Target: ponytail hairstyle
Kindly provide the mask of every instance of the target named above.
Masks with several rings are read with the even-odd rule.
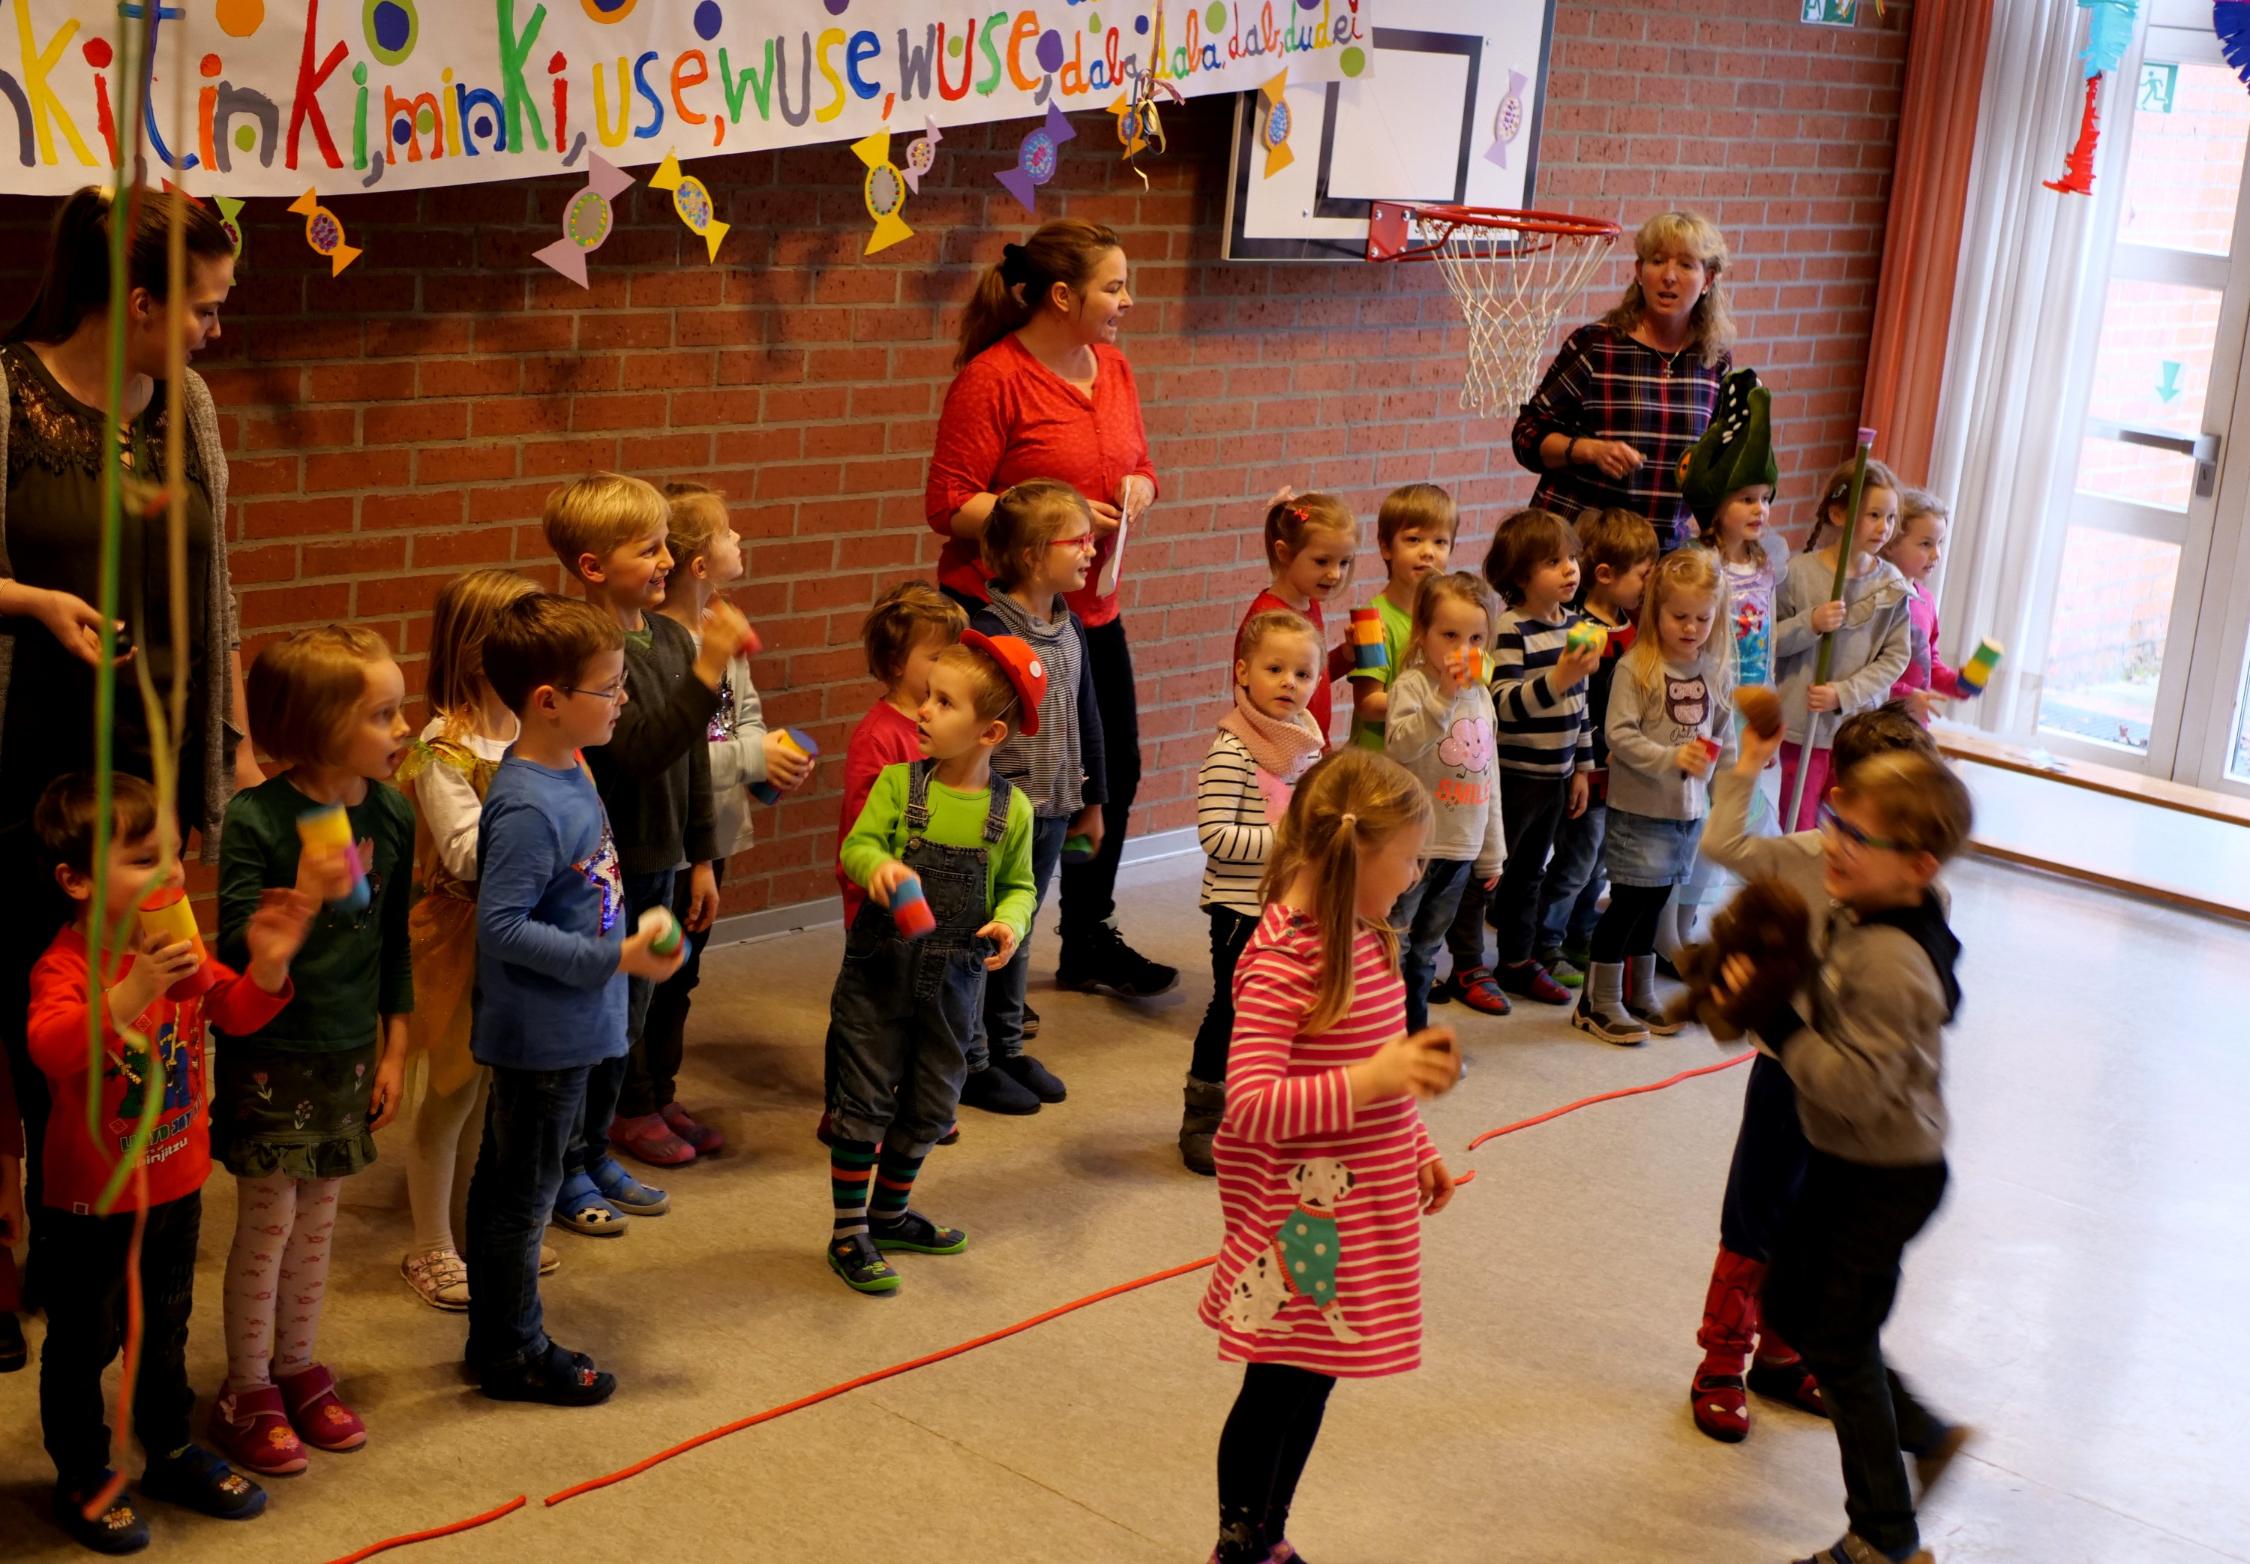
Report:
[[[1825,546],[1831,531],[1837,524],[1830,520],[1831,510],[1840,510],[1848,504],[1851,481],[1857,457],[1843,460],[1832,470],[1818,492],[1816,516],[1806,545],[1808,551]],[[1881,461],[1870,457],[1867,463],[1864,490],[1887,489],[1903,498],[1904,491],[1893,471]],[[1850,533],[1857,520],[1847,516],[1841,530],[1848,551]]]
[[[455,578],[440,591],[434,607],[426,676],[426,693],[434,715],[442,719],[442,736],[459,740],[472,730],[480,709],[486,681],[483,669],[485,643],[500,612],[519,599],[537,594],[538,588],[531,580],[505,569],[480,569]]]
[[[1349,539],[1355,554],[1358,546],[1358,522],[1353,512],[1340,498],[1324,493],[1307,493],[1280,499],[1270,506],[1264,522],[1264,547],[1269,566],[1276,571],[1282,568],[1281,547],[1286,545],[1292,557],[1302,552],[1311,533],[1328,532]],[[1342,578],[1349,582],[1352,561],[1347,561]]]
[[[1000,339],[1030,323],[1056,283],[1083,289],[1109,252],[1122,248],[1116,232],[1105,226],[1073,217],[1048,221],[1021,244],[1004,244],[1000,261],[985,271],[965,312],[954,366],[958,371]]]
[[[85,186],[65,197],[55,215],[42,279],[31,304],[5,336],[8,342],[59,342],[70,337],[88,315],[107,312],[110,295],[110,225],[113,208],[113,193],[105,187]],[[232,258],[236,246],[219,219],[207,208],[179,194],[136,187],[128,189],[125,248],[128,290],[142,290],[159,303],[168,299],[168,232],[172,207],[182,204],[185,251],[191,261]]]
[[[1341,1018],[1352,1005],[1355,937],[1362,928],[1373,930],[1383,945],[1387,965],[1397,961],[1397,939],[1386,918],[1362,919],[1357,910],[1358,857],[1400,831],[1426,826],[1432,813],[1427,791],[1402,765],[1375,751],[1349,746],[1320,759],[1298,782],[1276,836],[1261,886],[1261,900],[1270,903],[1283,896],[1301,868],[1314,870],[1320,887],[1313,913],[1320,929],[1322,949],[1314,1001],[1300,1028],[1316,1034]]]
[[[1713,599],[1713,626],[1699,657],[1714,710],[1730,705],[1735,657],[1716,655],[1712,645],[1723,634],[1728,634],[1729,598],[1723,560],[1714,550],[1684,546],[1659,560],[1649,579],[1633,644],[1622,656],[1619,671],[1635,678],[1646,696],[1660,691],[1664,678],[1664,655],[1659,643],[1659,620],[1665,602],[1684,593],[1708,593]]]
[[[668,481],[661,487],[668,507],[667,549],[673,555],[675,571],[684,573],[692,563],[706,553],[717,536],[729,527],[729,517],[723,492],[701,484],[685,481]]]
[[[1440,605],[1450,601],[1475,607],[1485,615],[1489,642],[1498,609],[1496,596],[1487,583],[1474,572],[1454,571],[1446,574],[1427,577],[1420,586],[1412,610],[1410,635],[1402,654],[1402,664],[1412,666]]]

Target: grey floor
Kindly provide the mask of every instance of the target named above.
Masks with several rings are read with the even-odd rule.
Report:
[[[1194,859],[1131,870],[1124,922],[1133,939],[1188,972],[1179,993],[1143,1008],[1053,993],[1035,962],[1042,1054],[1071,1084],[1070,1102],[1023,1121],[970,1116],[962,1145],[932,1160],[920,1203],[975,1237],[962,1258],[908,1260],[906,1289],[886,1301],[849,1296],[821,1265],[825,1165],[813,1137],[822,1017],[841,937],[833,928],[715,953],[697,1007],[685,1097],[732,1134],[735,1152],[670,1179],[676,1211],[608,1242],[558,1235],[567,1263],[547,1291],[555,1333],[618,1370],[624,1388],[606,1409],[569,1413],[485,1404],[457,1379],[460,1320],[421,1307],[395,1275],[406,1231],[395,1130],[377,1167],[348,1185],[323,1349],[373,1430],[370,1447],[275,1484],[268,1516],[242,1528],[159,1511],[161,1557],[319,1561],[529,1494],[530,1506],[492,1527],[411,1550],[428,1564],[527,1557],[1188,1563],[1210,1551],[1213,1446],[1235,1384],[1194,1315],[1200,1274],[1134,1291],[1021,1335],[744,1432],[551,1510],[542,1497],[731,1420],[1213,1250],[1218,1233],[1213,1187],[1180,1171],[1171,1147],[1187,1041],[1209,986]],[[2250,1557],[2250,1357],[2240,1334],[2250,1277],[2250,1065],[2241,1018],[2250,932],[2003,869],[1967,864],[1953,877],[1968,1003],[1951,1044],[1955,1192],[1910,1262],[1890,1345],[1930,1398],[1983,1433],[1924,1523],[1939,1559],[1986,1564],[2189,1564]],[[1454,1167],[1480,1177],[1427,1232],[1428,1342],[1420,1374],[1339,1389],[1292,1530],[1320,1564],[1784,1560],[1835,1537],[1842,1498],[1826,1424],[1764,1406],[1747,1444],[1723,1448],[1692,1430],[1684,1395],[1742,1077],[1732,1072],[1582,1113],[1460,1154],[1481,1129],[1721,1056],[1697,1036],[1615,1051],[1572,1034],[1552,1012],[1472,1024],[1468,1081],[1429,1114]],[[31,1373],[0,1381],[0,1555],[74,1557],[47,1524]],[[218,1275],[233,1205],[223,1176],[210,1188],[194,1360],[199,1386],[219,1374]]]

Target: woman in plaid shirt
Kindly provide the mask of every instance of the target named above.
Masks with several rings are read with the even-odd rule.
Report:
[[[1719,230],[1699,214],[1674,211],[1651,217],[1635,235],[1635,273],[1620,304],[1600,319],[1568,337],[1514,426],[1513,445],[1519,463],[1542,476],[1530,505],[1570,517],[1588,508],[1623,508],[1650,519],[1667,551],[1694,536],[1694,525],[1681,498],[1677,465],[1707,427],[1731,358],[1734,325],[1719,281],[1729,255]]]

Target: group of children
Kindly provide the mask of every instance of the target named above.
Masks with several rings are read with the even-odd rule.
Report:
[[[1895,999],[1877,1065],[1854,1052],[1868,1006],[1818,986],[1811,1018],[1767,1016],[1695,1388],[1698,1425],[1747,1428],[1743,1381],[1831,1411],[1845,1445],[1858,1559],[1912,1555],[1899,1449],[1942,1463],[1959,1440],[1883,1372],[1863,1266],[1854,1310],[1838,1310],[1839,1230],[1897,1254],[1943,1190],[1934,1036],[1954,1000],[1941,905],[1921,895],[1967,828],[1926,745],[1829,789],[1830,754],[1901,684],[1917,708],[1951,687],[1921,583],[1942,547],[1944,516],[1873,464],[1858,516],[1832,478],[1817,511],[1837,541],[1781,567],[1764,394],[1752,381],[1685,464],[1701,541],[1660,561],[1650,524],[1624,512],[1509,517],[1478,574],[1448,569],[1459,518],[1442,489],[1410,484],[1382,504],[1374,626],[1328,653],[1321,605],[1348,582],[1358,523],[1332,496],[1282,494],[1265,518],[1272,577],[1236,636],[1232,697],[1198,781],[1215,991],[1193,1044],[1179,1145],[1187,1166],[1217,1176],[1228,1236],[1203,1312],[1249,1371],[1220,1453],[1223,1561],[1295,1559],[1283,1527],[1334,1376],[1397,1372],[1419,1358],[1418,1224],[1453,1188],[1413,1104],[1459,1078],[1454,1034],[1425,1027],[1431,1002],[1505,1015],[1510,996],[1575,1006],[1574,1025],[1617,1044],[1671,1029],[1655,1002],[1654,968],[1712,860],[1739,873],[1812,874],[1857,917],[1824,945]],[[613,1393],[614,1377],[548,1335],[538,1293],[548,1225],[606,1240],[670,1203],[617,1159],[677,1167],[723,1148],[675,1096],[684,1023],[725,860],[750,842],[751,802],[803,785],[813,759],[765,721],[745,656],[755,637],[720,593],[745,567],[719,494],[600,473],[551,496],[544,525],[574,596],[492,569],[449,583],[432,620],[428,726],[410,736],[401,671],[378,636],[335,626],[269,644],[248,674],[250,719],[280,773],[233,800],[223,839],[217,955],[169,933],[127,939],[99,996],[87,987],[87,939],[178,885],[177,842],[146,785],[120,778],[102,874],[91,779],[60,778],[39,810],[39,836],[74,912],[35,974],[31,1042],[57,1106],[31,1139],[47,1175],[33,1243],[50,1315],[40,1400],[63,1526],[105,1553],[145,1544],[148,1527],[111,1468],[98,1385],[125,1328],[128,1239],[140,1222],[144,1354],[134,1409],[147,1497],[239,1519],[264,1507],[254,1476],[289,1475],[369,1437],[314,1348],[340,1190],[402,1103],[409,1054],[427,1060],[408,1144],[413,1243],[399,1270],[425,1303],[468,1314],[465,1360],[488,1396],[585,1406]],[[1030,930],[1061,856],[1099,846],[1105,764],[1080,627],[1061,599],[1086,579],[1094,517],[1068,485],[1031,481],[1000,495],[981,540],[991,597],[974,612],[919,582],[886,593],[863,627],[870,674],[883,686],[847,747],[837,863],[848,932],[824,1052],[833,1272],[860,1293],[897,1290],[890,1254],[957,1255],[969,1238],[914,1209],[918,1174],[963,1105],[1020,1114],[1065,1100],[1064,1082],[1025,1050]],[[228,1365],[203,1448],[190,1438],[185,1342],[203,1183],[214,1155],[239,1185],[223,1305]],[[1731,692],[1771,681],[1783,692],[1782,789],[1801,765],[1822,836],[1759,837],[1771,743],[1737,730]],[[1872,1069],[1905,1071],[1908,1105],[1872,1130],[1859,1107]],[[1330,754],[1332,687],[1351,683],[1351,741]],[[85,1047],[98,1006],[106,1068],[89,1109]],[[1896,929],[1937,966],[1932,982],[1872,924]],[[1831,677],[1812,682],[1810,648],[1835,631]],[[205,1028],[222,1033],[215,1081],[204,1080]],[[1829,598],[1839,547],[1850,587]]]

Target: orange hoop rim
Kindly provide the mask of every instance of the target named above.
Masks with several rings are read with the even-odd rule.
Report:
[[[1529,247],[1541,250],[1560,240],[1616,242],[1623,230],[1617,221],[1543,210],[1478,207],[1452,203],[1370,202],[1368,260],[1382,262],[1426,261],[1435,258],[1459,228],[1477,228],[1543,238],[1550,244]],[[1410,225],[1418,221],[1441,229],[1429,239],[1416,241],[1408,237]]]

